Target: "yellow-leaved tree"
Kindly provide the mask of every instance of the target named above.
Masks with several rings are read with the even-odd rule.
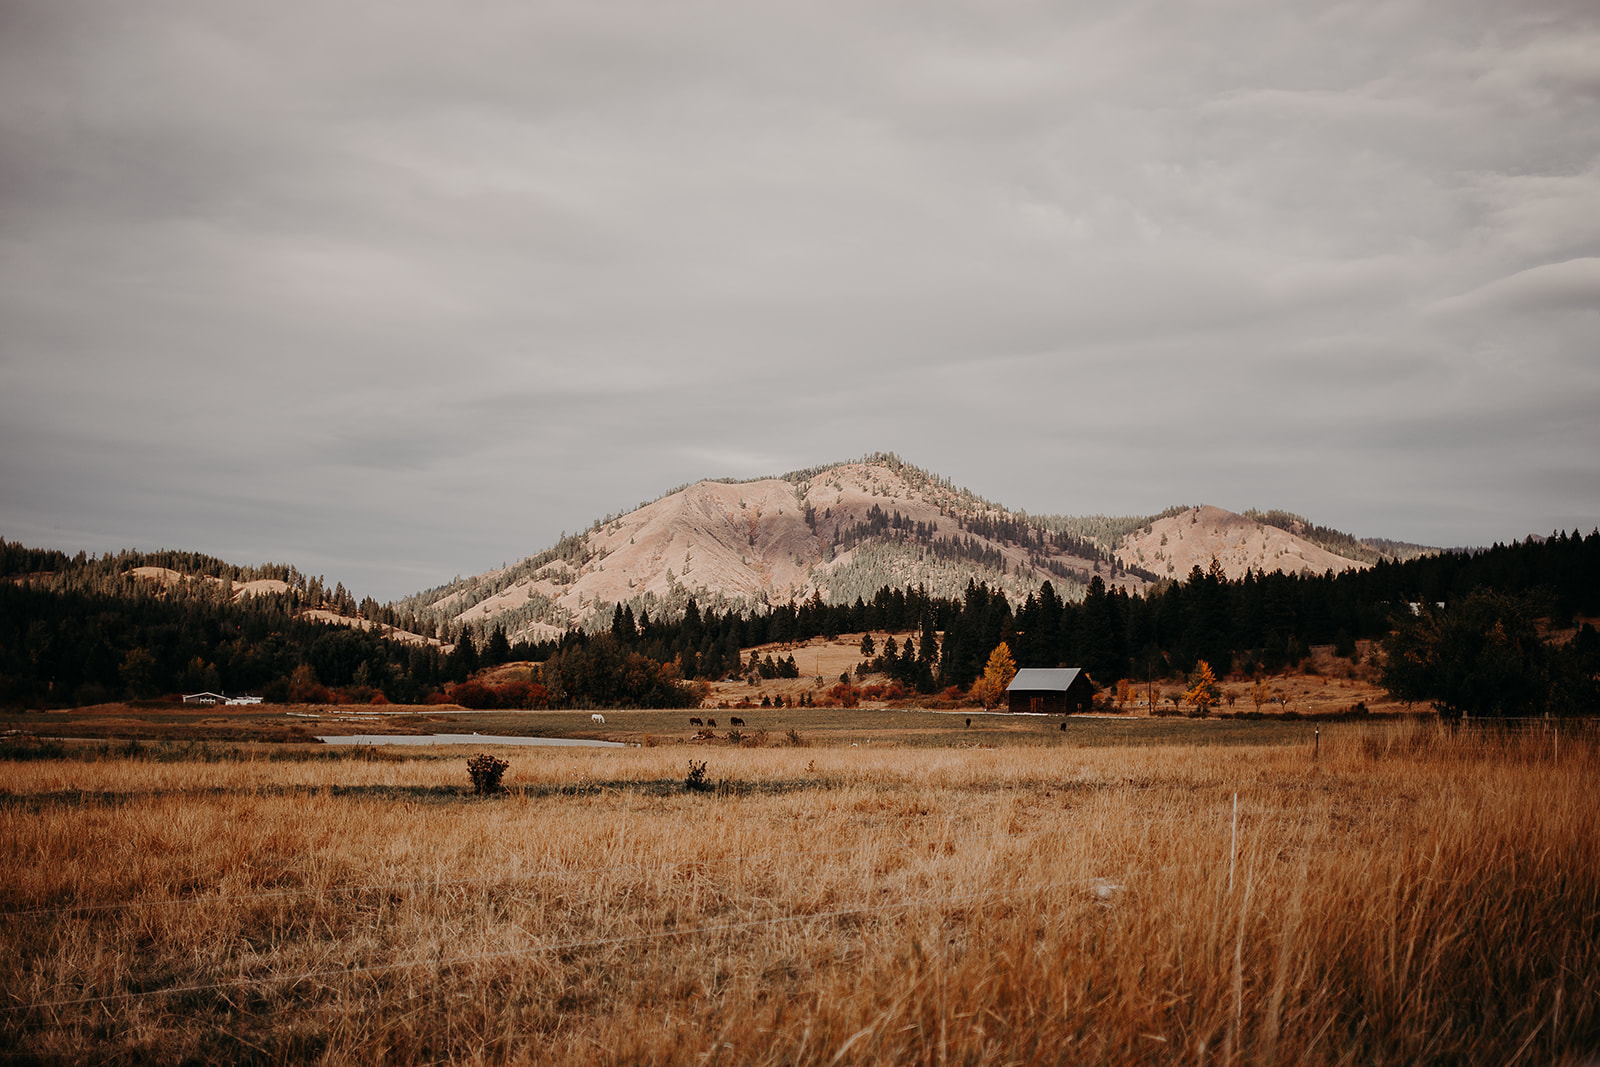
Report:
[[[972,695],[978,699],[986,710],[999,702],[1004,696],[1007,687],[1018,672],[1007,643],[1001,642],[992,652],[987,662],[984,673],[972,686]]]
[[[1199,717],[1206,717],[1210,708],[1220,702],[1221,695],[1215,674],[1209,664],[1204,660],[1200,660],[1190,678],[1191,687],[1184,695],[1184,701],[1197,710],[1193,713]]]

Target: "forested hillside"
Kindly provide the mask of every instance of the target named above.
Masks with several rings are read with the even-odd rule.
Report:
[[[57,551],[28,548],[0,540],[0,707],[84,704],[198,690],[252,691],[289,699],[292,684],[300,696],[317,696],[318,685],[351,686],[404,699],[423,694],[448,661],[439,648],[385,640],[384,633],[431,630],[431,624],[400,616],[369,598],[359,601],[338,582],[329,590],[321,577],[307,577],[288,564],[241,567],[198,553],[170,551],[68,556]],[[310,611],[370,624],[370,630],[316,621]]]

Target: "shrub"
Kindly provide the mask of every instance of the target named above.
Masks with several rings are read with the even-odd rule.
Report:
[[[691,759],[689,763],[690,770],[684,781],[684,787],[686,791],[697,792],[704,792],[711,791],[714,787],[707,775],[707,765],[705,761],[696,762]]]
[[[832,686],[825,696],[825,706],[840,706],[851,708],[858,706],[862,693],[847,681]]]
[[[320,684],[313,668],[306,664],[301,664],[292,672],[287,694],[289,703],[303,704],[322,703],[331,703],[332,699],[328,690]]]
[[[468,761],[468,772],[474,788],[474,792],[481,795],[493,794],[501,790],[501,778],[509,767],[508,761],[486,754],[479,754]]]
[[[454,685],[450,691],[451,700],[464,708],[482,710],[494,708],[497,703],[494,692],[474,680]]]

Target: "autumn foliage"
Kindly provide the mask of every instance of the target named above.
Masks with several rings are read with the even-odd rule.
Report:
[[[982,676],[973,684],[972,694],[986,709],[999,703],[1005,696],[1006,690],[1018,670],[1007,643],[1001,642],[991,653]]]
[[[1190,679],[1190,687],[1184,695],[1184,701],[1195,710],[1191,713],[1197,717],[1205,717],[1211,708],[1221,701],[1221,693],[1216,676],[1208,662],[1202,659],[1198,663]]]

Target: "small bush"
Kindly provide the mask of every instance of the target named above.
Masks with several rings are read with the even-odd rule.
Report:
[[[788,744],[793,747],[808,747],[809,743],[800,735],[796,729],[791,728],[786,731],[785,738]]]
[[[479,754],[468,761],[468,771],[476,794],[485,795],[496,793],[502,788],[501,780],[509,765],[508,761],[486,754]]]
[[[686,791],[697,792],[707,792],[713,790],[714,786],[707,777],[707,765],[705,761],[696,762],[690,759],[689,764],[690,770],[684,781],[684,787]]]
[[[861,698],[861,691],[852,685],[847,680],[831,687],[826,694],[824,700],[824,706],[831,707],[840,706],[851,708],[858,706]]]

